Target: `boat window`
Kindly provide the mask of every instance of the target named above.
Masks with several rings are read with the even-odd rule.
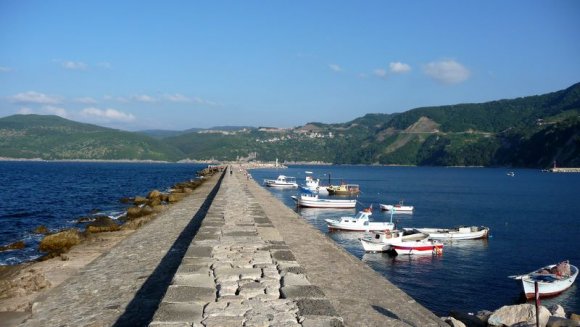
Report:
[[[369,225],[369,221],[365,221],[364,224],[365,226]]]

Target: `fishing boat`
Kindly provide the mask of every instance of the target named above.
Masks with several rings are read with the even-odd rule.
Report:
[[[371,222],[369,217],[372,213],[370,207],[359,212],[356,216],[352,217],[341,217],[337,219],[325,219],[329,229],[332,230],[357,231],[377,231],[394,230],[394,222]]]
[[[328,191],[330,195],[355,195],[360,193],[360,186],[357,184],[343,184],[336,186],[332,185],[327,188]]]
[[[406,206],[404,205],[402,199],[398,204],[392,205],[384,204],[380,204],[380,206],[381,210],[390,212],[403,213],[413,213],[414,207],[412,206]]]
[[[307,175],[305,179],[305,185],[300,187],[319,194],[320,195],[329,195],[328,191],[326,187],[320,185],[320,181],[319,179],[315,179],[311,176]]]
[[[397,230],[392,231],[388,231],[374,232],[371,236],[367,236],[363,238],[359,238],[364,250],[367,252],[385,252],[390,250],[392,244],[410,241],[415,241],[425,239],[429,236],[427,234],[419,233],[414,233],[408,234],[403,231]]]
[[[318,194],[308,193],[303,193],[298,196],[290,196],[296,203],[297,207],[316,208],[335,208],[346,209],[355,208],[357,200],[335,199],[323,199],[319,198]]]
[[[509,277],[517,280],[521,280],[524,292],[527,299],[531,299],[535,298],[535,283],[538,282],[538,293],[540,297],[550,297],[558,295],[570,287],[571,287],[578,275],[578,269],[576,266],[572,265],[567,260],[559,263],[546,266],[527,274],[516,276],[509,276]]]
[[[439,241],[425,238],[418,240],[405,240],[398,242],[396,242],[390,245],[390,250],[394,251],[398,255],[411,255],[432,254],[439,255],[443,253],[443,244]]]
[[[489,234],[489,228],[484,226],[476,226],[466,227],[460,226],[462,227],[450,228],[406,228],[403,230],[409,231],[413,231],[423,233],[429,235],[429,239],[436,240],[469,240],[476,239],[487,238]]]
[[[269,187],[286,188],[296,188],[299,186],[296,182],[296,178],[294,177],[290,177],[283,175],[279,175],[276,180],[272,179],[265,179],[263,184]]]

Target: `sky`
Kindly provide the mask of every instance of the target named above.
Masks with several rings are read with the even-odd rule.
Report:
[[[580,0],[400,1],[217,1],[0,0],[0,117],[16,114],[55,114],[71,120],[131,131],[150,129],[180,130],[218,126],[244,126],[297,127],[309,122],[344,123],[369,113],[397,113],[419,107],[482,102],[555,92],[580,82]]]

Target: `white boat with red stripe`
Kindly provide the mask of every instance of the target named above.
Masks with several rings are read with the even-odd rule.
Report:
[[[434,255],[439,255],[443,253],[443,243],[435,240],[422,239],[420,240],[413,240],[397,242],[391,244],[391,250],[395,252],[399,255],[421,255],[425,254]]]
[[[524,292],[527,299],[535,299],[535,283],[538,282],[538,291],[539,297],[543,298],[556,296],[572,286],[578,274],[578,269],[576,266],[572,265],[567,260],[559,263],[546,266],[527,274],[516,276],[508,276],[511,278],[521,280]]]

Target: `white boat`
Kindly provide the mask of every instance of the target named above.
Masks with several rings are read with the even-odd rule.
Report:
[[[514,177],[515,175],[516,174],[512,171],[511,171],[507,173],[507,176]]]
[[[355,200],[337,199],[322,199],[318,197],[318,194],[302,194],[299,196],[292,196],[291,198],[296,202],[297,206],[301,207],[312,208],[337,208],[346,209],[355,208],[357,201]]]
[[[429,236],[427,234],[419,233],[406,234],[405,232],[398,230],[392,230],[394,231],[375,232],[370,236],[365,237],[359,239],[363,247],[366,252],[385,252],[391,250],[391,244],[398,243],[408,241],[413,241],[425,239]]]
[[[312,192],[317,193],[320,195],[329,195],[328,191],[326,187],[319,185],[320,181],[319,179],[315,179],[311,176],[306,176],[305,181],[305,185],[301,187]]]
[[[557,264],[549,265],[527,274],[518,276],[509,276],[512,278],[521,280],[524,292],[527,299],[531,299],[535,298],[535,282],[538,282],[538,292],[540,297],[549,297],[558,295],[570,287],[574,282],[578,274],[578,269],[575,265],[570,265],[568,261],[564,261]]]
[[[372,214],[371,209],[367,208],[359,212],[356,216],[352,217],[341,217],[338,219],[325,219],[329,229],[332,230],[357,231],[377,231],[394,230],[394,223],[390,222],[371,222],[368,217]]]
[[[443,253],[443,245],[440,241],[434,240],[430,240],[426,238],[419,240],[405,240],[398,242],[396,242],[390,245],[391,250],[395,252],[399,255],[431,254],[439,255]]]
[[[487,238],[489,234],[489,228],[484,226],[477,226],[465,227],[460,227],[446,229],[444,228],[408,228],[404,229],[407,231],[411,230],[429,235],[429,239],[438,240],[467,240],[476,239]]]
[[[414,207],[412,206],[405,206],[401,200],[399,203],[394,205],[380,204],[380,208],[385,211],[399,213],[413,213]]]
[[[294,177],[290,177],[283,175],[279,175],[276,180],[270,179],[266,179],[264,180],[264,184],[269,187],[288,188],[296,188],[299,186],[296,182],[296,178]]]

